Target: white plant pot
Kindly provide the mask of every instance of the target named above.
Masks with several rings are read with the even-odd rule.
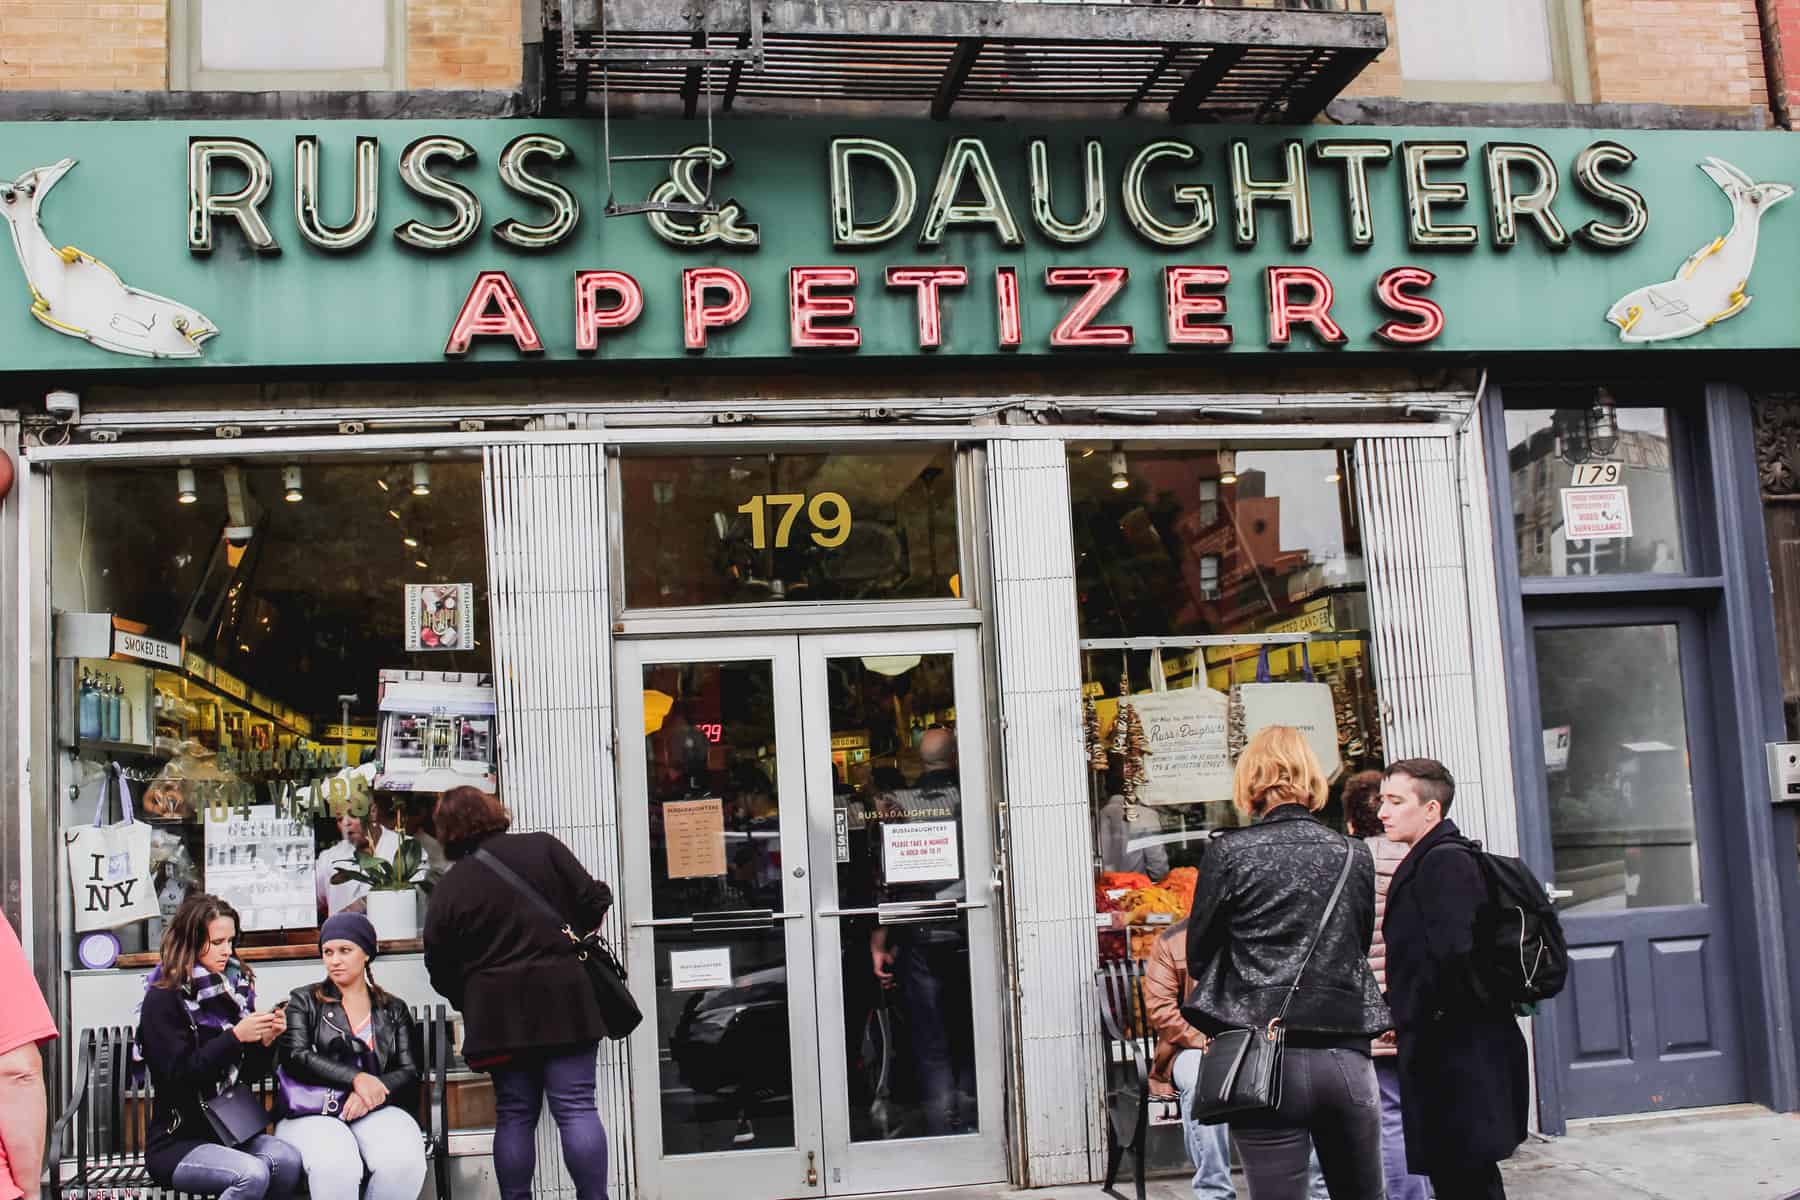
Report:
[[[367,913],[379,939],[386,941],[412,939],[418,936],[417,902],[412,888],[402,891],[374,891],[367,895]]]

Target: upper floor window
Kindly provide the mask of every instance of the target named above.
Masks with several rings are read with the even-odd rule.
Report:
[[[172,0],[170,83],[175,90],[398,90],[404,86],[405,0],[312,0],[302,5],[286,0]]]
[[[1394,24],[1405,97],[1428,100],[1523,101],[1581,101],[1588,100],[1580,5],[1567,0],[1395,0]]]

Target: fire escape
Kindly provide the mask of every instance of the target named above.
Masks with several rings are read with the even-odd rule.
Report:
[[[1365,10],[1367,0],[1199,0],[1187,3],[1068,3],[1031,0],[562,0],[545,4],[550,106],[563,113],[666,114],[817,112],[845,115],[947,118],[954,115],[1079,116],[1166,114],[1173,122],[1311,122],[1387,44],[1385,17]]]

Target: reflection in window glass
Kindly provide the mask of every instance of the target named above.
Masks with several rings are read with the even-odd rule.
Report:
[[[660,919],[783,908],[781,838],[784,803],[799,811],[804,798],[777,794],[773,667],[766,661],[649,666],[643,671],[652,915]],[[655,928],[655,1021],[661,1046],[662,1145],[669,1155],[792,1147],[795,1135],[785,926],[737,929],[680,925]],[[728,986],[698,985],[686,976],[694,964],[722,957],[731,980]]]
[[[961,594],[954,459],[952,449],[934,446],[883,454],[770,454],[627,457],[621,460],[623,549],[626,605],[636,608],[791,601],[841,601],[954,597]]]
[[[434,791],[457,783],[494,786],[493,713],[480,464],[465,460],[385,464],[363,460],[272,465],[58,469],[51,523],[54,604],[60,611],[108,614],[139,641],[132,657],[81,659],[66,681],[76,749],[67,780],[77,793],[61,810],[64,824],[91,821],[109,770],[117,767],[151,833],[150,872],[161,916],[120,930],[127,954],[154,949],[164,919],[194,890],[217,892],[240,909],[245,946],[293,945],[302,957],[320,916],[367,902],[369,880],[336,880],[338,865],[363,851],[423,873],[444,865],[429,823]]]
[[[915,902],[940,910],[889,924],[867,914],[840,920],[846,1047],[846,1092],[853,1142],[979,1133],[968,919],[953,903],[966,897],[962,835],[965,817],[956,724],[952,655],[840,657],[828,661],[834,803],[847,833],[837,872],[839,903],[848,910]]]
[[[1331,799],[1321,817],[1344,829],[1342,795],[1348,780],[1382,762],[1379,710],[1369,653],[1366,579],[1344,456],[1332,449],[1136,452],[1126,443],[1122,452],[1104,444],[1069,460],[1083,638],[1156,637],[1173,643],[1159,649],[1083,650],[1090,795],[1097,859],[1095,898],[1101,958],[1147,955],[1155,937],[1188,915],[1210,832],[1243,822],[1230,802],[1232,766],[1248,735],[1268,723],[1302,726],[1331,780]],[[1115,732],[1125,704],[1138,718],[1146,758]],[[1147,780],[1127,788],[1135,757],[1147,772]],[[1183,763],[1177,776],[1158,778],[1158,767]],[[1202,646],[1180,643],[1195,636],[1227,640]]]
[[[1666,409],[1618,407],[1616,438],[1593,438],[1592,394],[1569,393],[1569,407],[1507,411],[1506,419],[1513,498],[1514,533],[1522,576],[1577,576],[1607,574],[1682,573],[1686,568],[1679,528],[1673,457]]]
[[[1123,452],[1123,458],[1103,446],[1070,457],[1078,593],[1082,637],[1162,636],[1270,629],[1286,621],[1300,621],[1307,630],[1360,627],[1366,578],[1342,454],[1334,450]]]
[[[1674,625],[1540,629],[1535,636],[1556,887],[1574,894],[1557,902],[1569,913],[1597,912],[1700,903],[1701,895],[1678,632]]]

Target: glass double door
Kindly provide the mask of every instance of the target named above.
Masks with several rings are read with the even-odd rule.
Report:
[[[977,641],[972,630],[843,636],[739,637],[622,643],[617,654],[628,970],[646,1016],[631,1053],[641,1194],[650,1199],[722,1194],[752,1200],[927,1188],[1004,1180],[999,994],[990,823]]]

